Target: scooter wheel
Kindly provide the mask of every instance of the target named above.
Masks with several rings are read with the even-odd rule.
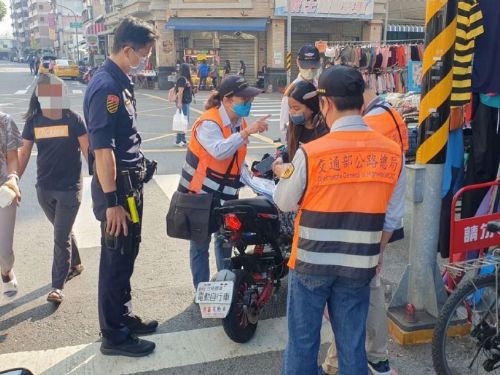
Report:
[[[234,282],[233,299],[227,316],[223,320],[223,326],[224,330],[230,339],[238,343],[244,343],[249,341],[255,333],[257,326],[258,313],[247,307],[245,310],[245,296],[247,292],[255,283],[255,281],[251,275],[251,274],[243,270],[235,270],[236,278]]]

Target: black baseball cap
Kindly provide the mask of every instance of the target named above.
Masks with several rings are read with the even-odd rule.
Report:
[[[258,95],[263,92],[263,91],[255,87],[250,86],[247,82],[243,76],[237,75],[230,75],[223,79],[221,83],[220,87],[218,91],[221,97],[233,96],[244,97],[254,97]]]
[[[361,74],[357,69],[351,67],[340,65],[327,68],[321,75],[319,79],[317,91],[319,95],[334,97],[343,97],[362,96],[364,92],[365,84],[364,80]]]
[[[319,69],[321,64],[320,59],[320,54],[318,49],[312,45],[304,45],[299,51],[298,59],[302,68],[307,69]]]

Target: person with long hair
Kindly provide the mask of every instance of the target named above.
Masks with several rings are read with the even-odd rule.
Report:
[[[188,123],[189,125],[190,104],[193,99],[193,84],[190,67],[187,63],[180,64],[179,77],[176,83],[176,89],[177,97],[176,101],[177,107],[188,119]],[[176,139],[176,145],[179,147],[185,147],[187,144],[185,132],[177,132]]]
[[[305,81],[299,81],[289,87],[285,95],[288,99],[289,113],[289,119],[287,131],[287,151],[283,158],[278,158],[273,165],[276,174],[280,175],[281,170],[287,167],[283,165],[293,159],[297,150],[301,144],[305,144],[318,138],[328,133],[328,130],[320,113],[319,106],[319,101],[315,86],[311,82]]]
[[[262,90],[249,86],[243,77],[234,74],[222,80],[219,91],[213,91],[206,104],[204,112],[193,126],[191,139],[189,144],[180,182],[177,190],[182,193],[213,194],[216,201],[226,201],[238,198],[241,170],[246,156],[248,140],[251,134],[265,132],[268,128],[267,115],[248,126],[244,118],[249,116],[253,100]],[[198,242],[190,241],[190,263],[194,288],[196,289],[199,283],[208,281],[210,276],[208,252],[211,240],[210,235],[206,240]],[[231,254],[231,249],[223,246],[223,240],[216,238],[215,243],[215,253],[217,270],[225,269],[230,265],[227,261]]]
[[[6,193],[10,193],[6,201],[2,201],[0,205],[0,267],[2,282],[2,294],[9,297],[15,295],[18,287],[16,277],[13,270],[14,260],[13,244],[17,205],[22,197],[18,185],[18,148],[22,146],[22,139],[16,124],[10,116],[4,113],[0,112],[0,189],[5,189]]]
[[[36,87],[31,97],[28,110],[24,117],[26,122],[22,134],[24,142],[20,152],[19,169],[19,177],[23,174],[30,159],[33,144],[36,143],[38,152],[37,159],[37,177],[36,190],[39,203],[47,217],[54,227],[54,255],[52,269],[52,289],[47,297],[47,301],[60,304],[64,298],[63,291],[66,281],[80,274],[83,270],[76,240],[72,229],[80,206],[82,193],[82,182],[81,173],[82,165],[81,154],[87,159],[88,155],[88,138],[85,125],[80,116],[69,108],[68,90],[62,80],[50,74],[41,74],[38,79]]]

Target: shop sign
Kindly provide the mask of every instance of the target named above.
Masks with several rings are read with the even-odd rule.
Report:
[[[411,59],[408,63],[408,91],[419,93],[421,92],[422,76],[422,61],[411,61]]]
[[[333,1],[315,0],[290,0],[291,8],[290,12],[292,16],[307,17],[338,18],[361,19],[373,19],[374,0],[337,0]],[[288,16],[287,5],[288,0],[275,0],[275,16]]]
[[[86,39],[88,46],[97,46],[98,42],[98,37],[95,35],[88,35],[87,34]]]
[[[283,53],[281,52],[274,52],[274,64],[275,66],[279,66],[284,64],[283,57]]]
[[[190,56],[207,55],[212,56],[217,54],[215,49],[202,50],[194,49],[185,49],[184,51],[184,55],[186,56]]]

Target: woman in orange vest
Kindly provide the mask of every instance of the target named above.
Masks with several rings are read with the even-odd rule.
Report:
[[[251,134],[265,132],[268,127],[266,121],[269,116],[265,116],[248,127],[244,118],[249,116],[253,99],[263,91],[249,85],[243,77],[234,75],[225,78],[221,83],[219,91],[214,91],[207,101],[206,110],[194,124],[178,189],[181,193],[211,193],[217,196],[222,201],[237,199],[240,186],[240,172],[245,160],[249,138]],[[208,251],[211,240],[210,236],[206,241],[200,242],[190,241],[190,264],[195,290],[200,282],[208,281],[210,276]],[[224,248],[222,240],[215,239],[215,251],[217,270],[224,269],[229,265],[227,261],[231,254],[231,248]]]

